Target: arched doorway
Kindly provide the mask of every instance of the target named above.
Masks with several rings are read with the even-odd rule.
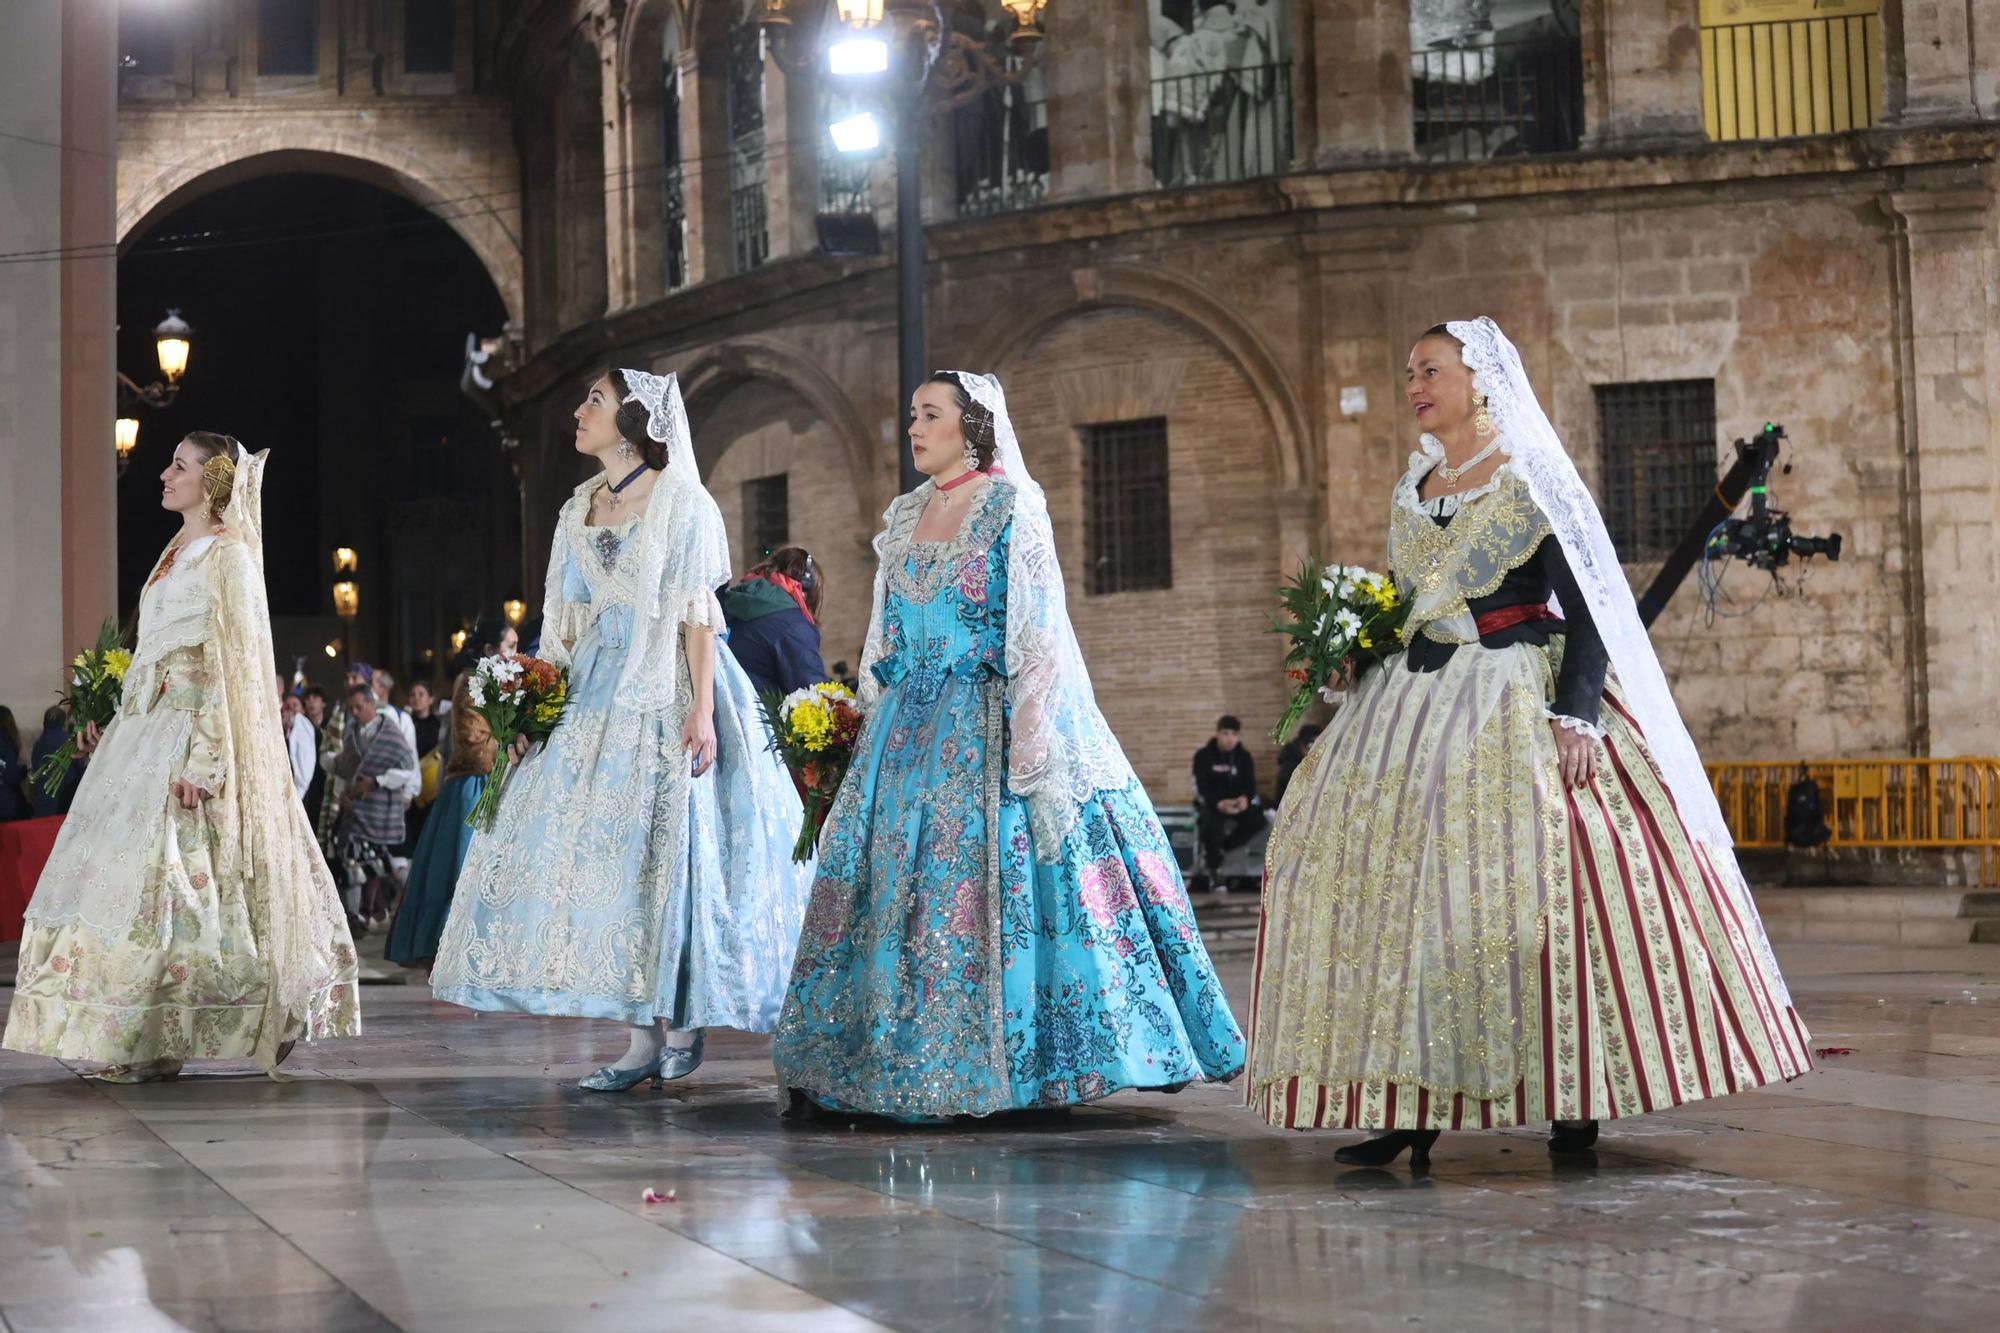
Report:
[[[135,372],[152,361],[150,331],[167,307],[178,308],[195,329],[193,356],[178,399],[163,411],[140,408],[140,445],[119,487],[120,601],[127,610],[176,521],[158,508],[158,475],[179,439],[193,428],[223,431],[272,454],[265,491],[266,569],[281,666],[303,655],[311,679],[338,679],[325,647],[395,667],[401,679],[445,673],[450,633],[461,621],[520,593],[519,495],[490,426],[457,390],[467,333],[500,328],[509,311],[486,260],[462,234],[425,208],[357,172],[261,175],[247,180],[233,167],[219,180],[192,180],[147,213],[123,246],[118,277],[120,364]],[[333,618],[331,552],[338,546],[359,552],[360,614],[350,627]]]

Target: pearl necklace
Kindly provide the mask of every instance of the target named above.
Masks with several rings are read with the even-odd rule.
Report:
[[[1495,453],[1500,446],[1501,439],[1496,435],[1485,447],[1463,463],[1455,467],[1447,462],[1440,462],[1436,470],[1443,481],[1448,485],[1456,486],[1461,476]]]

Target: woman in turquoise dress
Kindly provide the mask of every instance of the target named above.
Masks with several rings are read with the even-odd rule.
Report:
[[[1125,1089],[1174,1090],[1197,1080],[1233,1078],[1243,1064],[1245,1044],[1208,959],[1174,857],[1148,798],[1096,707],[1068,617],[1044,499],[1023,465],[997,379],[942,371],[917,391],[910,434],[916,462],[932,480],[892,504],[876,548],[880,563],[863,673],[864,732],[821,839],[820,864],[774,1049],[777,1072],[794,1105],[916,1122],[1093,1101]]]
[[[713,591],[732,575],[722,517],[698,477],[675,378],[625,369],[600,376],[577,411],[577,448],[604,466],[565,505],[556,530],[546,584],[542,654],[570,670],[568,707],[546,746],[527,754],[508,780],[492,830],[472,839],[439,945],[431,980],[436,997],[474,1009],[610,1019],[629,1029],[626,1055],[582,1080],[586,1090],[613,1091],[684,1076],[699,1065],[708,1026],[769,1032],[777,1017],[812,874],[789,859],[803,807],[783,765],[770,751],[755,694],[717,633],[724,620]]]

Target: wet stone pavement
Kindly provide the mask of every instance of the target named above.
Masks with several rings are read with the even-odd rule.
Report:
[[[1283,1133],[1262,1127],[1224,1086],[1117,1099],[1092,1109],[938,1129],[860,1129],[779,1121],[766,1040],[725,1034],[688,1084],[604,1098],[571,1086],[624,1044],[613,1025],[472,1014],[431,1001],[423,985],[367,987],[364,1038],[299,1050],[286,1085],[239,1066],[197,1067],[176,1084],[112,1088],[53,1061],[0,1052],[0,1320],[8,1330],[154,1330],[1026,1329],[1770,1329],[1991,1328],[2000,1305],[2000,945],[1945,949],[1780,948],[1816,1045],[1853,1048],[1793,1085],[1610,1126],[1594,1155],[1554,1163],[1533,1131],[1446,1135],[1428,1175],[1341,1167],[1331,1153],[1356,1135]],[[1247,1015],[1248,960],[1226,949],[1222,968],[1240,1015]]]

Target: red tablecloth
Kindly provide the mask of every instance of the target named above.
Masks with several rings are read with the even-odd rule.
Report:
[[[63,815],[44,818],[0,823],[0,941],[19,940],[22,934],[23,914],[64,821]]]

